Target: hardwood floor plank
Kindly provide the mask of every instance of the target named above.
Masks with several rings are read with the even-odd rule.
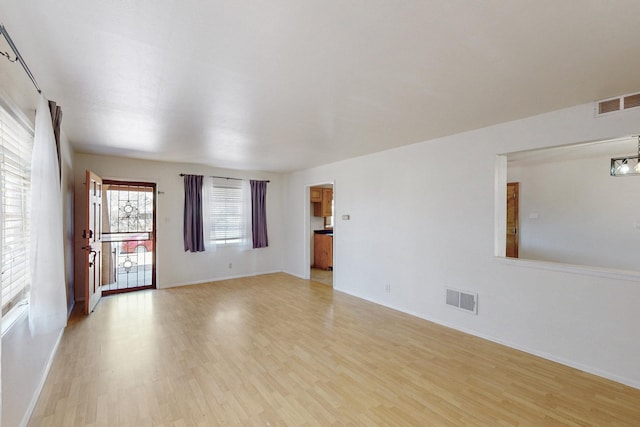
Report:
[[[186,287],[115,295],[104,298],[89,318],[74,314],[68,325],[29,426],[177,426],[254,425],[273,426],[381,425],[482,426],[544,425],[585,426],[640,426],[640,391],[343,294],[325,285],[280,274],[274,274]]]

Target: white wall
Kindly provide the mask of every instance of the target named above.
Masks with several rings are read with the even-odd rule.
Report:
[[[520,232],[519,253],[521,258],[606,267],[627,270],[639,270],[638,251],[640,244],[640,230],[634,224],[640,224],[640,177],[612,178],[609,173],[610,156],[596,156],[562,161],[524,163],[518,166],[508,166],[508,181],[520,182],[519,193]],[[634,153],[632,148],[627,154]]]
[[[637,362],[640,344],[634,325],[640,324],[637,303],[640,298],[640,282],[615,279],[532,267],[494,257],[495,169],[497,154],[520,150],[617,137],[640,132],[640,113],[633,111],[594,119],[591,104],[572,108],[293,173],[288,176],[285,209],[287,225],[284,266],[286,272],[302,277],[307,266],[304,224],[307,214],[306,187],[312,183],[335,181],[336,216],[334,246],[334,287],[339,290],[517,348],[640,387],[640,366]],[[479,307],[477,317],[448,307],[444,303],[444,286],[479,292]],[[342,214],[350,214],[351,220],[341,219]],[[390,293],[385,291],[385,284],[391,284]]]
[[[76,154],[76,218],[83,218],[84,194],[84,170],[89,169],[106,179],[117,179],[156,183],[159,193],[157,203],[157,244],[156,248],[157,280],[157,287],[161,288],[217,280],[225,278],[252,275],[273,272],[282,270],[282,175],[262,172],[244,172],[212,168],[199,165],[149,161],[81,154]],[[272,181],[268,184],[267,197],[267,212],[269,248],[242,251],[236,248],[219,248],[213,253],[190,253],[184,251],[183,238],[183,217],[184,195],[183,180],[179,173],[227,176],[251,179],[266,179]],[[84,273],[80,262],[76,262],[76,300],[83,298]],[[81,259],[84,255],[80,248],[83,244],[82,233],[82,221],[76,221],[76,260]],[[231,270],[228,263],[232,263]]]

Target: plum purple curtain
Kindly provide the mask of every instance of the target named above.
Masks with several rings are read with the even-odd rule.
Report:
[[[184,175],[184,189],[185,193],[184,206],[184,225],[183,229],[184,245],[184,250],[192,252],[201,252],[205,251],[203,227],[203,202],[202,198],[203,180],[203,175]]]
[[[253,248],[259,248],[268,247],[267,223],[266,216],[266,199],[267,181],[261,181],[251,180],[250,183],[251,190],[252,224]]]

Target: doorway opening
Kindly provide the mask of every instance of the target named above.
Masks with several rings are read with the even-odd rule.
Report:
[[[334,214],[335,210],[333,192],[333,183],[328,183],[309,187],[309,193],[310,213],[309,217],[310,255],[310,279],[314,281],[328,285],[333,287],[333,281],[334,259],[333,255],[334,239]]]
[[[104,206],[102,242],[102,287],[103,295],[156,288],[156,274],[155,270],[156,252],[156,241],[155,237],[156,221],[156,184],[150,183],[109,180],[104,179],[103,184],[103,201]]]

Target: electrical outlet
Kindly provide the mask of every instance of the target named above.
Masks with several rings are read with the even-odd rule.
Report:
[[[228,268],[231,269],[232,269],[232,265],[231,261],[228,265]]]
[[[387,293],[390,293],[391,291],[391,284],[386,284],[386,285],[385,289]]]

